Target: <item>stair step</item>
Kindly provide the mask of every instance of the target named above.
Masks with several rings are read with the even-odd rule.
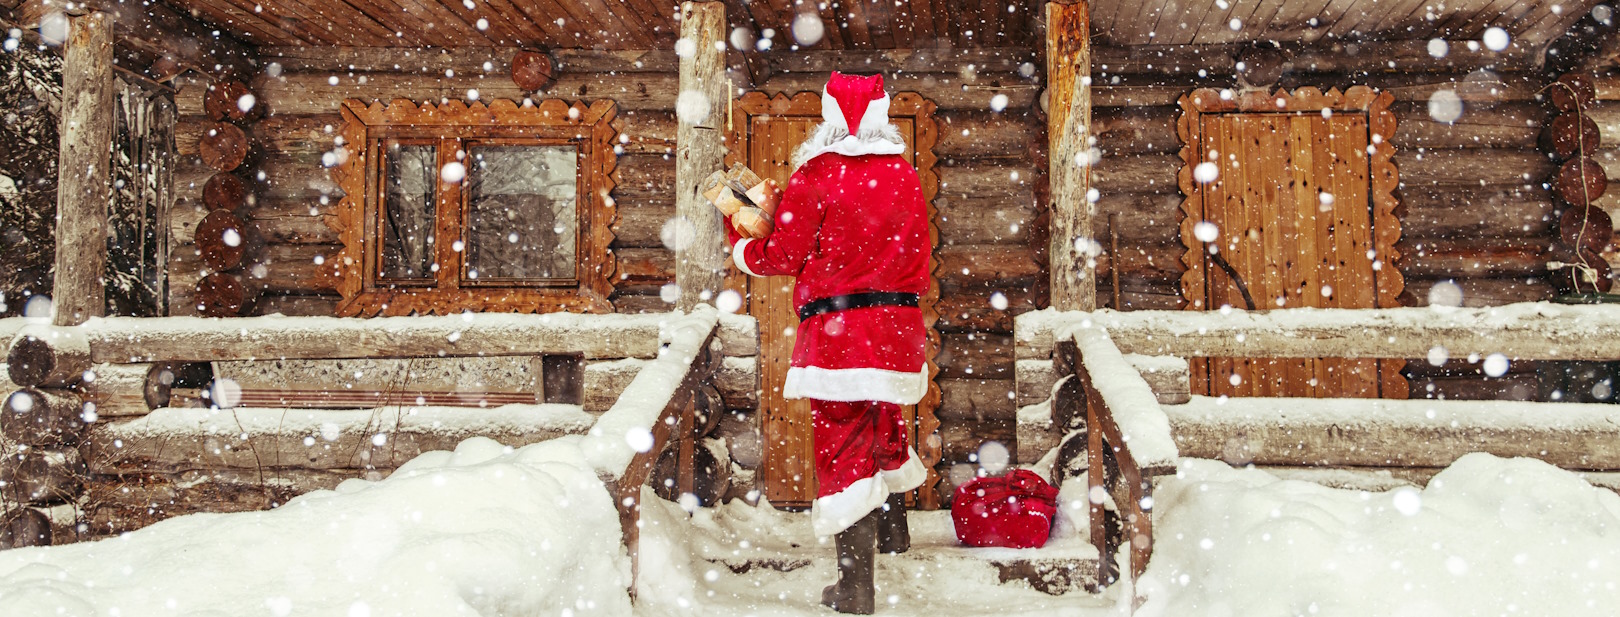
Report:
[[[1023,581],[1037,591],[1057,595],[1089,589],[1097,579],[1097,552],[1081,534],[1061,527],[1045,547],[1037,549],[976,548],[958,545],[948,511],[916,511],[908,514],[913,547],[904,554],[879,554],[876,565],[878,581],[916,579],[943,576],[970,578],[997,583]],[[705,533],[695,534],[693,549],[697,557],[721,565],[736,574],[767,571],[788,573],[806,570],[827,573],[821,576],[830,582],[836,569],[832,538],[821,541],[812,535],[808,513],[790,513],[738,505],[720,509],[721,515],[705,520],[700,515],[692,522]]]

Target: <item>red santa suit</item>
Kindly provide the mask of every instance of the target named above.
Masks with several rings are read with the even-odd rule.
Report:
[[[887,118],[890,98],[883,91],[882,76],[860,77],[834,73],[823,94],[823,123],[796,159],[808,159],[792,175],[776,211],[774,231],[766,238],[736,240],[732,254],[737,267],[751,276],[795,276],[794,305],[802,317],[783,396],[812,399],[818,495],[812,506],[813,527],[818,535],[835,535],[884,503],[890,493],[913,490],[926,479],[926,470],[909,444],[900,405],[916,404],[927,392],[926,331],[916,299],[929,288],[930,235],[927,211],[916,170],[901,156],[906,146]]]

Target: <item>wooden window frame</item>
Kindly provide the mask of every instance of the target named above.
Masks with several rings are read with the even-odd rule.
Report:
[[[1325,92],[1313,87],[1304,87],[1294,90],[1236,92],[1202,87],[1182,96],[1178,102],[1183,112],[1178,120],[1177,129],[1183,145],[1180,153],[1183,163],[1177,179],[1183,196],[1180,235],[1186,250],[1182,259],[1185,270],[1180,280],[1182,296],[1189,308],[1194,308],[1197,300],[1207,298],[1203,244],[1196,239],[1193,227],[1201,220],[1204,196],[1203,185],[1194,179],[1194,169],[1200,163],[1201,115],[1219,113],[1255,113],[1346,112],[1367,114],[1369,133],[1382,139],[1370,139],[1369,174],[1369,198],[1372,208],[1373,246],[1383,266],[1377,273],[1376,307],[1401,307],[1400,296],[1405,288],[1404,277],[1396,266],[1401,255],[1395,246],[1402,234],[1401,223],[1396,213],[1399,203],[1395,195],[1400,176],[1393,162],[1396,119],[1390,108],[1395,96],[1364,86],[1354,86],[1342,91],[1333,88]]]
[[[617,263],[610,249],[616,210],[610,194],[615,187],[616,156],[614,150],[616,105],[611,101],[569,103],[555,99],[521,104],[508,100],[468,103],[418,104],[403,99],[384,104],[351,99],[341,103],[343,156],[331,173],[344,194],[331,220],[345,248],[328,261],[341,299],[335,313],[344,316],[446,314],[467,311],[490,312],[611,312],[612,275]],[[464,183],[438,183],[433,254],[439,267],[431,287],[384,280],[378,275],[382,246],[379,228],[383,205],[383,142],[436,143],[439,166],[455,159],[456,151],[482,144],[551,146],[574,145],[578,150],[575,276],[569,279],[505,279],[489,281],[467,279],[466,260],[470,201]],[[456,241],[463,241],[463,251],[454,250]]]

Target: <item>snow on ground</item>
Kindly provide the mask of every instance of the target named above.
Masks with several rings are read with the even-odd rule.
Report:
[[[1257,470],[1235,470],[1215,461],[1185,460],[1177,477],[1157,492],[1156,552],[1140,586],[1149,598],[1138,616],[1259,616],[1334,615],[1357,616],[1613,615],[1620,610],[1620,496],[1593,487],[1575,475],[1532,459],[1506,459],[1471,453],[1434,477],[1425,489],[1402,488],[1380,493],[1331,489],[1303,482],[1283,481]]]
[[[629,615],[628,570],[610,497],[584,459],[575,436],[514,450],[477,437],[452,452],[426,453],[381,482],[347,481],[336,490],[311,493],[270,512],[181,516],[115,540],[0,552],[0,615],[90,617],[336,616],[340,617],[545,616]],[[1428,487],[1375,492],[1332,489],[1209,461],[1185,460],[1177,477],[1166,478],[1157,494],[1156,554],[1139,588],[1148,598],[1136,614],[1154,616],[1426,615],[1612,615],[1620,604],[1620,497],[1539,461],[1474,454],[1437,475]],[[833,580],[832,547],[810,537],[806,516],[735,503],[689,515],[677,505],[653,500],[644,511],[637,615],[832,615],[815,603],[821,588]],[[1004,614],[1090,617],[1123,614],[1120,587],[1099,598],[1078,591],[1054,598],[1018,582],[1001,584],[985,561],[1017,556],[1015,551],[954,548],[948,516],[941,512],[915,514],[913,553],[879,557],[880,615],[925,617]],[[1082,526],[1068,520],[1043,555],[1089,556]],[[733,571],[748,559],[775,556],[782,567]],[[1083,493],[1071,485],[1060,499],[1083,512]]]
[[[583,465],[577,438],[563,438],[512,451],[488,439],[465,440],[455,451],[422,454],[382,481],[347,480],[335,490],[306,494],[273,511],[230,514],[195,514],[171,519],[119,538],[90,543],[0,552],[0,615],[23,617],[192,617],[295,616],[394,617],[623,615],[629,613],[628,570],[612,500],[593,471]]]

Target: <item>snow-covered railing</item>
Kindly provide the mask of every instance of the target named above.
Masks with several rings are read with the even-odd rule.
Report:
[[[1104,330],[1094,327],[1080,327],[1056,346],[1061,372],[1073,375],[1080,388],[1059,388],[1058,397],[1083,397],[1083,401],[1055,401],[1055,407],[1070,409],[1085,408],[1087,432],[1088,494],[1092,495],[1090,520],[1092,541],[1099,551],[1098,586],[1110,585],[1119,576],[1113,557],[1121,539],[1108,532],[1104,502],[1097,497],[1101,491],[1113,494],[1123,526],[1123,537],[1131,543],[1131,575],[1134,579],[1145,570],[1152,548],[1152,478],[1175,472],[1178,453],[1167,419],[1150,387],[1114,344]],[[1110,478],[1109,470],[1118,472]]]
[[[692,313],[665,325],[670,340],[657,359],[642,368],[614,405],[592,426],[582,445],[588,460],[608,487],[619,510],[624,539],[632,564],[632,593],[638,566],[639,522],[643,488],[665,448],[674,440],[677,449],[676,486],[683,495],[694,491],[693,449],[701,431],[694,411],[700,387],[712,378],[722,358],[716,344],[719,316],[714,308],[700,304]]]
[[[1483,308],[1281,309],[1266,311],[1132,311],[1062,312],[1047,310],[1018,317],[1015,340],[1018,358],[1049,357],[1055,340],[1061,340],[1070,329],[1087,323],[1105,329],[1119,349],[1127,353],[1188,357],[1425,358],[1437,347],[1452,357],[1501,354],[1511,360],[1620,360],[1620,346],[1614,343],[1615,332],[1620,332],[1620,307],[1599,305],[1563,305],[1547,303],[1522,303]]]

